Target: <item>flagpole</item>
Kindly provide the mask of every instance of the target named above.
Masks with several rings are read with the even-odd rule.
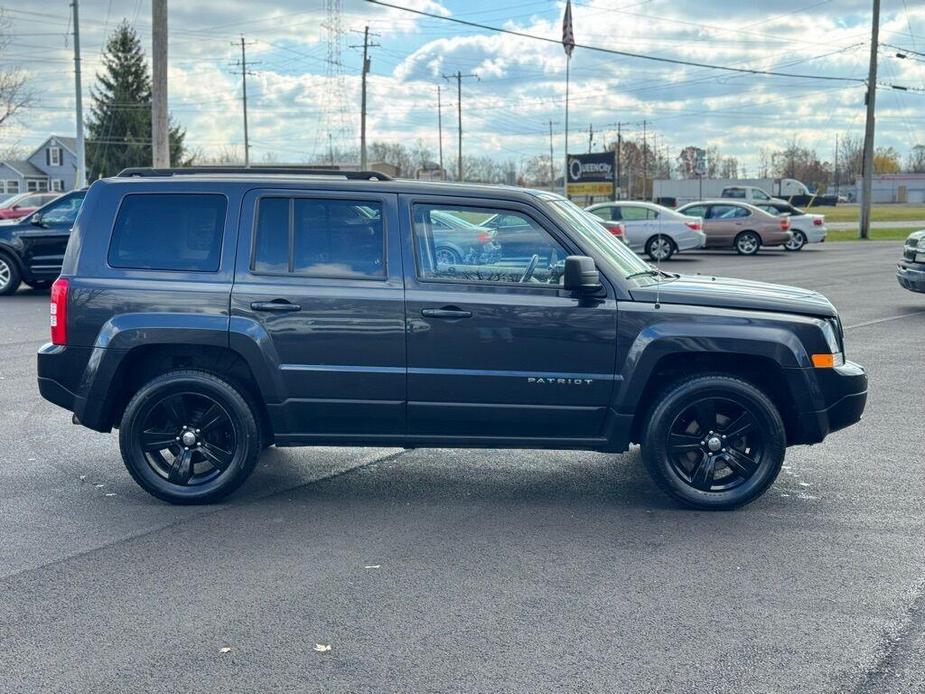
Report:
[[[564,149],[565,159],[565,171],[563,180],[564,190],[564,194],[568,197],[567,185],[568,173],[568,146],[569,124],[569,93],[570,71],[570,63],[571,55],[567,53],[566,80],[565,103],[565,145]]]

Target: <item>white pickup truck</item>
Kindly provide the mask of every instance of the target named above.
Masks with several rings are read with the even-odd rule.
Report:
[[[756,186],[742,185],[740,186],[728,186],[723,189],[720,195],[721,198],[726,198],[742,200],[752,204],[786,203],[785,201],[771,196],[762,189]]]

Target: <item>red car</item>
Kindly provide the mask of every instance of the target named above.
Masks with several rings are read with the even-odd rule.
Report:
[[[0,203],[0,219],[18,219],[28,215],[44,205],[60,196],[60,193],[46,192],[28,192],[16,195]]]

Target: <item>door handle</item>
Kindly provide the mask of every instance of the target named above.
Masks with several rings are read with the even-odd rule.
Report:
[[[451,319],[472,318],[472,312],[470,311],[462,310],[456,307],[448,306],[448,307],[438,308],[430,308],[422,309],[421,314],[425,317]]]
[[[301,305],[293,304],[285,300],[273,300],[275,301],[259,302],[252,302],[250,305],[251,309],[255,311],[282,312],[295,312],[301,310]]]

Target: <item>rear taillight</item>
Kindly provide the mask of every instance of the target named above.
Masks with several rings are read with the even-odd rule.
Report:
[[[690,229],[696,231],[700,231],[702,226],[699,222],[693,222],[689,221],[684,224]]]
[[[815,218],[813,222],[814,226],[821,226],[824,224],[824,220],[821,218]]]
[[[785,218],[783,218],[779,220],[780,227],[782,231],[788,231],[790,228],[790,223],[789,219]]]
[[[65,345],[67,341],[67,309],[68,289],[69,283],[66,278],[58,278],[52,286],[50,297],[50,322],[51,340],[54,345]]]
[[[478,244],[484,245],[490,243],[493,239],[493,234],[490,232],[480,232],[477,237]]]

